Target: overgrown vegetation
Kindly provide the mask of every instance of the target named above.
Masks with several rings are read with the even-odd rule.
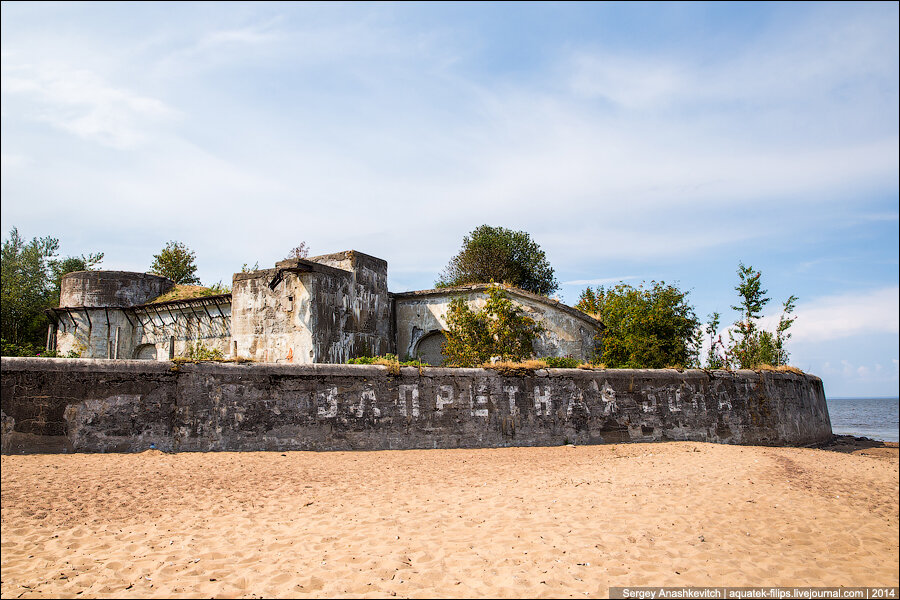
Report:
[[[704,332],[709,336],[710,346],[707,356],[707,369],[725,368],[761,369],[785,367],[791,356],[784,345],[791,336],[789,330],[797,318],[792,316],[798,298],[792,294],[783,304],[781,315],[774,331],[768,331],[761,328],[759,322],[765,307],[771,300],[765,295],[769,292],[762,288],[761,273],[749,266],[739,263],[738,271],[739,283],[735,288],[740,299],[739,303],[731,308],[739,313],[739,318],[728,332],[728,342],[724,341],[718,332],[720,324],[720,314],[716,311],[709,316]],[[799,370],[792,367],[783,370]]]
[[[427,363],[417,359],[400,361],[396,355],[390,353],[380,356],[363,356],[350,359],[347,364],[374,365],[387,366],[390,374],[399,375],[401,366],[423,367],[432,366]]]
[[[566,356],[567,357],[545,357],[539,360],[545,364],[547,368],[577,368],[583,365],[583,362],[575,358]]]
[[[496,358],[503,361],[522,361],[533,356],[533,342],[543,330],[542,325],[529,317],[514,303],[509,298],[501,286],[495,285],[487,289],[488,300],[480,310],[472,311],[464,298],[459,297],[452,299],[446,318],[448,328],[442,350],[449,366],[475,367]]]
[[[687,301],[687,293],[670,284],[653,281],[645,288],[645,282],[636,287],[623,283],[607,289],[602,286],[584,289],[575,307],[601,321],[606,327],[594,359],[612,368],[655,368],[699,366],[698,357],[701,340],[698,328],[700,324],[691,305]]]
[[[200,281],[196,274],[197,267],[195,261],[197,255],[181,242],[171,241],[155,256],[149,272],[169,278],[177,284],[190,284],[199,285]]]
[[[0,259],[0,326],[2,330],[2,354],[6,356],[33,356],[44,349],[49,321],[43,310],[59,305],[60,283],[63,276],[69,272],[94,269],[103,259],[103,253],[57,258],[59,239],[48,236],[26,241],[14,227],[3,243]]]
[[[178,300],[187,300],[196,298],[213,296],[230,293],[231,288],[222,284],[221,281],[211,286],[207,286],[178,284],[168,292],[152,300],[151,304]]]
[[[205,345],[201,342],[197,341],[188,345],[181,357],[190,361],[222,361],[224,358],[222,351],[216,348],[212,348]]]
[[[439,287],[448,287],[468,284],[497,282],[511,285],[536,294],[548,295],[557,290],[559,285],[544,252],[526,232],[482,225],[464,237],[462,250],[452,258],[435,285]]]

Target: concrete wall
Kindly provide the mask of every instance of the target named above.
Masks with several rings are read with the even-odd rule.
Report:
[[[543,325],[545,330],[534,343],[535,357],[556,357],[569,356],[586,361],[590,360],[594,351],[595,339],[601,332],[601,324],[583,313],[552,300],[513,288],[506,288],[507,295],[529,316]],[[402,357],[417,357],[420,343],[434,332],[447,330],[446,315],[453,297],[463,296],[474,311],[483,307],[487,300],[486,284],[394,294],[398,355]]]
[[[394,377],[385,368],[356,365],[189,364],[176,367],[168,362],[2,358],[2,452],[9,453],[44,451],[67,452],[141,451],[153,445],[164,450],[328,450],[523,446],[673,440],[691,440],[746,444],[798,445],[826,441],[832,435],[821,379],[814,376],[777,373],[652,370],[547,370],[519,376],[478,369],[404,368]]]
[[[73,307],[134,306],[148,302],[168,291],[175,285],[170,279],[146,273],[114,271],[79,271],[64,275],[61,281],[60,307]]]

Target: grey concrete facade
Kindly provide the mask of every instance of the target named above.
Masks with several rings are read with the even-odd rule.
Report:
[[[395,376],[379,365],[177,364],[165,361],[121,361],[3,357],[2,362],[2,452],[137,452],[152,447],[170,451],[250,450],[325,450],[487,447],[690,440],[740,444],[803,445],[828,441],[832,434],[822,383],[816,376],[754,371],[597,370],[557,369],[507,373],[480,369],[404,368]]]
[[[446,317],[452,298],[463,297],[471,309],[481,309],[488,299],[488,283],[393,294],[396,318],[397,352],[401,357],[422,358],[431,364],[440,364],[439,341],[442,337],[441,333],[447,329]],[[504,286],[505,291],[524,313],[542,325],[544,330],[534,344],[535,357],[556,357],[567,356],[587,360],[593,355],[597,336],[602,332],[602,324],[584,313],[551,299],[508,286]]]
[[[478,285],[394,294],[388,293],[386,261],[355,250],[301,259],[280,260],[274,268],[234,274],[231,294],[155,303],[154,299],[175,286],[170,280],[150,274],[103,271],[74,272],[63,277],[60,307],[49,311],[53,322],[48,337],[48,348],[89,358],[166,360],[171,356],[181,356],[198,343],[227,357],[239,357],[261,362],[298,364],[347,362],[350,358],[393,353],[403,357],[421,357],[431,364],[440,364],[446,312],[453,297],[463,296],[474,309],[485,304],[487,285]],[[526,313],[545,327],[533,348],[536,356],[568,356],[589,361],[603,325],[581,312],[550,299],[507,286],[507,294]]]
[[[384,354],[392,351],[393,345],[390,336],[390,300],[387,289],[387,262],[355,251],[349,251],[307,259],[294,259],[278,262],[275,269],[235,274],[232,295],[233,335],[238,355],[262,362],[313,363],[342,363],[355,356]]]

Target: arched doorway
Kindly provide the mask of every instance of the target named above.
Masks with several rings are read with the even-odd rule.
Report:
[[[422,361],[434,366],[439,366],[443,364],[447,357],[442,353],[441,348],[442,344],[446,341],[446,337],[442,331],[433,331],[422,338],[416,346],[415,357]]]
[[[144,344],[136,347],[134,354],[134,358],[140,360],[157,360],[157,350],[155,344]]]

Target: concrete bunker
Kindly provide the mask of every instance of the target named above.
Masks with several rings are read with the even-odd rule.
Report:
[[[182,356],[200,345],[226,358],[243,358],[270,363],[344,363],[357,356],[393,354],[422,360],[436,367],[445,361],[441,348],[447,328],[446,315],[452,299],[461,297],[475,310],[484,305],[490,283],[392,294],[387,289],[387,261],[353,250],[318,256],[280,261],[273,268],[233,274],[232,293],[167,300],[164,294],[176,286],[171,280],[153,274],[112,271],[81,271],[63,276],[60,306],[49,310],[48,348],[66,354],[75,351],[81,358],[165,360],[171,355]],[[545,328],[533,347],[538,357],[570,356],[589,361],[604,325],[580,311],[549,298],[504,285],[509,298]]]

